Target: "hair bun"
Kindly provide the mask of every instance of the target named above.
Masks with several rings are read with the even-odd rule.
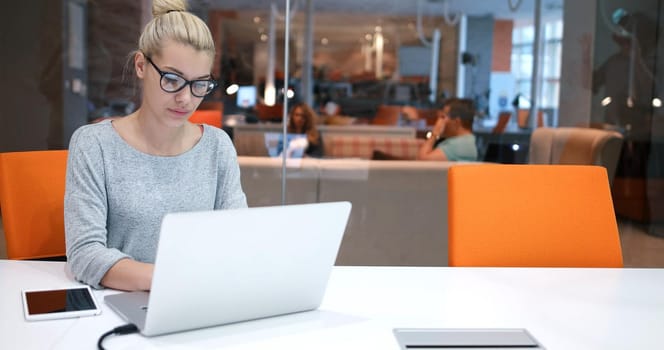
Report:
[[[152,9],[152,13],[154,17],[158,17],[174,11],[187,11],[187,4],[186,0],[153,0]]]

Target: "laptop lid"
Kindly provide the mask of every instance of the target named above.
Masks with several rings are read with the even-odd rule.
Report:
[[[130,322],[135,323],[144,335],[151,336],[315,309],[320,305],[344,233],[351,207],[350,202],[335,202],[228,210],[168,214],[163,218],[149,302],[145,303],[148,293],[126,293],[107,296],[105,300],[113,309]],[[144,326],[140,319],[141,315],[145,317]]]

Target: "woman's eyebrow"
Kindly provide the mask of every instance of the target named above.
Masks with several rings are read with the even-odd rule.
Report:
[[[167,69],[184,77],[184,73],[173,67],[170,66],[166,66],[163,68]],[[195,78],[191,80],[196,80],[210,78],[211,76],[212,75],[208,73],[208,74],[203,75]]]

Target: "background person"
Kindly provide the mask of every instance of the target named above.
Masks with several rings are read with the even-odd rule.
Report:
[[[430,135],[418,151],[417,160],[468,161],[476,161],[478,157],[478,153],[475,137],[472,132],[472,126],[475,114],[475,109],[472,100],[468,99],[464,99],[452,98],[447,100],[442,109],[437,111],[437,120]],[[435,143],[442,138],[445,140],[437,144]]]
[[[307,156],[320,158],[323,154],[322,142],[320,134],[316,126],[317,116],[313,109],[305,103],[299,103],[294,105],[290,111],[288,120],[287,131],[288,133],[301,134],[305,134],[307,138],[307,145],[304,152]]]
[[[633,135],[644,138],[650,138],[652,117],[652,99],[656,94],[654,87],[654,75],[653,71],[656,67],[657,27],[653,20],[643,13],[636,13],[630,14],[623,12],[617,23],[617,30],[612,33],[611,38],[618,47],[618,51],[611,55],[593,72],[592,87],[593,94],[600,94],[599,99],[603,101],[604,123],[617,126]]]

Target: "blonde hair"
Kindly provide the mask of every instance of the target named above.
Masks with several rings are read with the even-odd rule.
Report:
[[[186,0],[153,0],[152,10],[153,18],[145,27],[139,39],[138,50],[148,56],[160,55],[163,44],[167,40],[172,40],[178,43],[189,45],[198,51],[204,52],[214,59],[215,53],[214,42],[210,31],[205,22],[193,14],[187,11],[187,5]]]

